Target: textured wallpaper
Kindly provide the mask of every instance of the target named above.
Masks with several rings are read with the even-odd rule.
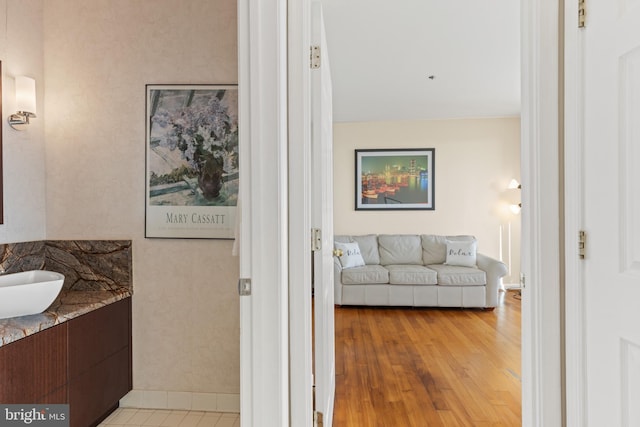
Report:
[[[132,240],[133,297],[133,389],[143,392],[239,394],[239,302],[237,294],[238,260],[231,256],[232,241],[217,240],[144,239],[145,195],[145,84],[237,83],[236,2],[231,0],[47,0],[44,4],[44,57],[46,81],[46,238],[53,240],[81,239]]]

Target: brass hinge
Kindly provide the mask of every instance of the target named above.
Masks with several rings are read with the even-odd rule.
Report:
[[[315,45],[310,47],[310,68],[312,69],[316,69],[320,68],[321,64],[321,52],[320,47],[319,45]]]
[[[585,28],[586,26],[586,0],[578,0],[578,27],[581,28]]]
[[[578,249],[578,253],[579,259],[585,259],[586,251],[586,232],[580,229],[579,234]]]
[[[315,411],[314,412],[314,426],[319,427],[323,427],[323,415],[321,412]]]
[[[312,241],[311,245],[312,251],[318,251],[322,249],[322,234],[321,229],[314,228],[313,230],[312,228]]]

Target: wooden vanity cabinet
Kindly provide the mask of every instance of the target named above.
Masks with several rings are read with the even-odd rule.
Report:
[[[119,400],[132,388],[131,337],[131,299],[128,298],[68,321],[69,371],[69,380],[68,387],[71,416],[71,427],[91,426],[117,407]]]
[[[131,297],[119,301],[6,345],[0,347],[0,403],[68,403],[70,407],[70,427],[87,427],[96,425],[117,407],[119,401],[132,387],[131,334]]]
[[[7,404],[32,403],[67,403],[67,325],[64,323],[55,327],[47,329],[14,342],[0,347],[0,403]]]

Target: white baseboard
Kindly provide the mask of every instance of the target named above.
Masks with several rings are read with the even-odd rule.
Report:
[[[504,289],[506,290],[521,289],[521,285],[518,283],[506,283],[504,284],[503,285]]]
[[[120,400],[120,407],[127,408],[154,409],[193,410],[235,413],[240,413],[240,395],[235,393],[205,393],[147,390],[136,390],[132,390]]]

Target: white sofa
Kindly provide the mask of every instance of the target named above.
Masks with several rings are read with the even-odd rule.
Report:
[[[476,252],[477,242],[473,236],[403,235],[366,235],[356,236],[336,235],[334,239],[336,249],[342,250],[343,256],[334,256],[335,305],[342,305],[441,307],[468,307],[493,308],[497,306],[501,279],[507,272],[506,264]]]

